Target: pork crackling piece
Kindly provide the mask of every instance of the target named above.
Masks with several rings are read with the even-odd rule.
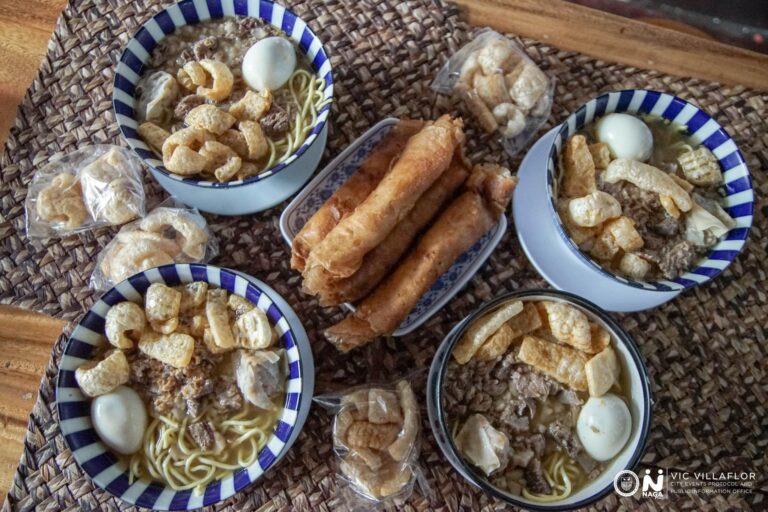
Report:
[[[207,301],[205,307],[206,317],[210,329],[212,340],[217,347],[224,349],[234,348],[236,346],[234,334],[230,324],[228,307],[227,306],[227,291],[223,289],[209,289],[207,292]]]
[[[556,339],[581,351],[592,354],[599,352],[604,348],[603,339],[593,339],[591,326],[588,317],[581,311],[571,305],[558,302],[544,301],[540,305],[546,317],[547,323],[552,334]]]
[[[396,440],[390,444],[387,450],[392,458],[397,461],[402,461],[407,459],[414,449],[420,426],[420,416],[418,404],[414,393],[407,381],[402,380],[397,383],[397,391],[403,414],[403,421],[402,428]]]
[[[586,139],[583,135],[575,135],[566,141],[562,159],[563,167],[562,187],[565,197],[581,197],[590,194],[596,190],[595,170],[595,164]]]
[[[585,365],[585,373],[590,396],[603,396],[618,380],[621,372],[621,368],[615,352],[612,347],[607,346],[604,350],[591,358]]]
[[[190,213],[174,208],[161,207],[155,209],[142,220],[139,225],[142,230],[154,233],[163,233],[168,228],[172,228],[176,233],[176,241],[186,255],[196,260],[200,260],[204,257],[209,237],[204,228],[197,224]]]
[[[61,173],[54,177],[50,184],[41,190],[37,197],[36,206],[37,214],[41,220],[53,223],[64,229],[73,229],[82,226],[88,218],[88,213],[82,196],[82,192],[79,180],[71,173]]]
[[[515,341],[519,341],[522,336],[531,332],[542,326],[541,317],[536,307],[532,302],[524,303],[522,311],[511,318],[480,347],[474,357],[482,361],[491,361],[503,356]]]
[[[568,203],[568,211],[570,220],[574,223],[581,227],[596,227],[606,221],[620,216],[622,212],[621,204],[611,195],[602,191],[594,191],[591,193],[582,197],[571,199]]]
[[[346,434],[346,440],[349,445],[354,448],[368,448],[376,450],[382,450],[388,447],[397,437],[400,430],[398,425],[390,423],[376,424],[366,421],[355,421],[349,427]]]
[[[532,366],[577,391],[587,391],[588,387],[585,372],[585,365],[589,357],[584,353],[564,345],[553,343],[531,335],[525,335],[518,354],[520,360]]]
[[[175,332],[168,334],[161,334],[148,329],[141,336],[138,346],[139,350],[148,356],[176,368],[184,368],[189,365],[194,351],[195,339],[189,335]]]
[[[132,302],[127,301],[116,304],[110,308],[106,315],[105,324],[105,333],[108,340],[112,345],[120,349],[130,349],[134,347],[134,341],[138,341],[146,325],[146,320],[144,310],[138,305]]]
[[[494,311],[475,321],[466,332],[454,348],[452,354],[454,358],[459,364],[466,364],[492,335],[498,332],[505,323],[523,310],[523,305],[521,301],[516,301],[505,304]]]
[[[96,397],[110,392],[119,386],[128,382],[130,370],[127,360],[124,354],[121,350],[115,349],[106,354],[106,356],[100,361],[87,361],[75,370],[75,378],[83,393],[90,397]]]
[[[181,294],[180,292],[161,283],[153,283],[147,290],[145,298],[145,311],[147,320],[154,330],[163,334],[169,334],[176,330],[179,324],[179,315],[181,300]]]
[[[368,400],[369,404],[368,411],[368,421],[375,424],[392,423],[398,424],[402,423],[403,419],[397,394],[391,391],[375,388],[371,388],[368,394]]]
[[[616,183],[623,180],[631,183],[641,189],[671,197],[681,212],[689,212],[693,206],[693,202],[689,193],[684,190],[670,174],[648,164],[628,159],[616,159],[609,164],[607,169],[602,174],[602,179],[607,183]]]
[[[266,313],[258,308],[254,307],[240,316],[235,322],[235,337],[238,345],[244,348],[251,349],[265,349],[272,345],[276,339],[276,334],[272,328]]]

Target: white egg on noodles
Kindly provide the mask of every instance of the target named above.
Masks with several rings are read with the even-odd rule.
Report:
[[[120,386],[110,393],[99,396],[92,401],[91,408],[91,415],[95,430],[100,438],[109,448],[121,454],[131,454],[136,452],[140,449],[148,421],[148,417],[144,404],[138,394],[131,388],[124,386]]]
[[[650,129],[643,120],[632,115],[621,113],[611,113],[600,119],[597,123],[596,136],[599,141],[607,144],[615,158],[622,158],[645,162],[651,157],[653,146],[653,137]]]
[[[611,393],[598,397],[590,397],[581,410],[578,417],[576,428],[578,437],[589,456],[598,461],[606,461],[611,459],[619,453],[626,443],[629,437],[632,425],[632,419],[628,407],[622,399]]]
[[[268,37],[257,42],[247,50],[242,63],[242,75],[248,86],[259,91],[268,90],[273,91],[283,86],[291,76],[296,68],[296,52],[292,43],[283,37]]]

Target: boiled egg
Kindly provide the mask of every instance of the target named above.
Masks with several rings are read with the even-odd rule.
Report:
[[[131,388],[124,386],[120,386],[110,393],[99,396],[92,401],[91,408],[91,415],[95,430],[103,442],[114,451],[121,454],[132,454],[140,449],[148,421],[146,409],[139,395]]]
[[[296,52],[292,43],[283,37],[267,37],[257,42],[247,50],[242,63],[242,75],[247,84],[252,88],[258,91],[268,90],[272,91],[278,89],[286,83],[296,68]]]
[[[626,443],[629,437],[631,429],[631,417],[628,407],[622,399],[613,394],[608,394],[598,397],[590,397],[581,410],[577,420],[576,428],[578,437],[588,454],[596,461],[606,461],[611,459],[619,453]]]
[[[600,119],[597,124],[596,134],[599,141],[607,144],[614,158],[622,158],[645,162],[651,157],[653,146],[653,136],[648,126],[639,118],[628,114],[620,113],[611,113]]]

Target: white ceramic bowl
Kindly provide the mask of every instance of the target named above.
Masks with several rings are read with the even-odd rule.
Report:
[[[207,212],[225,215],[240,215],[265,210],[283,201],[298,191],[308,180],[319,164],[327,139],[327,124],[333,96],[333,81],[330,61],[320,40],[302,19],[288,9],[271,1],[243,2],[235,0],[213,0],[203,1],[183,0],[161,11],[144,24],[127,44],[117,65],[113,88],[113,105],[118,126],[129,145],[148,165],[152,174],[164,189],[186,204]],[[319,112],[316,122],[307,138],[297,151],[285,161],[249,179],[222,183],[182,177],[168,172],[156,154],[146,145],[137,132],[135,87],[153,48],[165,37],[181,26],[190,25],[212,18],[220,18],[227,16],[244,16],[262,19],[287,33],[312,64],[314,71],[326,81],[324,96],[328,102]]]
[[[455,326],[438,348],[430,369],[427,386],[428,410],[430,425],[439,447],[450,463],[467,481],[492,496],[511,505],[533,510],[551,511],[576,509],[597,501],[612,490],[614,477],[621,471],[633,469],[644,453],[651,425],[652,401],[648,373],[639,350],[626,332],[605,312],[590,302],[569,293],[550,290],[530,290],[505,294],[483,305]],[[448,428],[442,401],[442,390],[448,363],[455,345],[472,322],[503,303],[516,300],[544,300],[564,302],[576,307],[612,335],[612,343],[622,365],[622,371],[628,373],[630,401],[628,405],[632,418],[632,426],[629,439],[620,453],[610,461],[601,475],[565,500],[545,504],[529,501],[521,496],[509,494],[493,485],[479,472],[459,455]]]
[[[754,198],[751,178],[742,154],[728,133],[704,111],[691,103],[669,94],[648,90],[625,90],[606,93],[584,104],[568,117],[558,129],[550,150],[546,168],[550,215],[560,236],[558,242],[563,243],[577,256],[604,275],[623,285],[655,292],[678,291],[700,285],[714,279],[734,260],[744,247],[753,220]],[[556,210],[559,169],[557,164],[560,152],[569,138],[595,119],[614,112],[637,114],[651,114],[684,126],[692,140],[711,150],[717,159],[723,174],[724,182],[721,188],[723,193],[722,206],[733,218],[736,224],[728,233],[687,271],[672,280],[647,281],[631,279],[609,271],[582,251],[567,233]],[[633,292],[628,288],[627,293]]]
[[[65,347],[56,382],[56,400],[61,432],[77,463],[98,487],[129,503],[155,510],[189,510],[214,504],[235,494],[258,480],[284,457],[298,436],[308,415],[314,389],[314,363],[306,332],[293,310],[274,290],[254,278],[235,271],[202,264],[173,264],[147,270],[137,274],[118,284],[103,295],[78,323]],[[151,283],[159,282],[173,285],[195,281],[204,281],[246,298],[265,311],[280,336],[278,344],[286,350],[290,370],[286,380],[286,398],[276,428],[252,465],[235,471],[223,478],[210,483],[200,496],[188,491],[175,491],[162,483],[141,479],[129,485],[128,469],[99,438],[94,429],[90,414],[90,399],[82,393],[74,377],[74,370],[96,353],[98,347],[107,343],[103,333],[106,313],[112,305],[127,300],[139,302]]]

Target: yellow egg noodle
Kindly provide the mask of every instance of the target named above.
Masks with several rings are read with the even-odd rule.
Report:
[[[279,139],[274,141],[268,136],[269,154],[260,173],[284,161],[294,154],[304,142],[314,126],[319,112],[323,107],[329,103],[331,99],[324,99],[325,80],[304,69],[297,69],[293,73],[284,87],[275,93],[283,95],[289,107],[289,113],[294,114],[287,132]]]
[[[208,404],[196,418],[184,417],[181,421],[169,416],[160,415],[153,418],[145,433],[141,450],[131,456],[129,460],[129,483],[141,478],[167,482],[168,486],[177,491],[192,489],[199,496],[210,482],[228,476],[231,472],[254,463],[260,451],[268,441],[280,410],[277,406],[266,412],[246,402],[234,416],[220,411]],[[198,448],[187,427],[199,421],[207,421],[214,433],[215,443],[210,450]],[[282,403],[282,399],[275,402]]]
[[[582,468],[565,453],[559,451],[555,451],[547,456],[543,465],[544,477],[552,488],[552,494],[546,495],[533,493],[524,488],[522,492],[523,497],[533,502],[544,503],[554,502],[562,500],[570,496],[575,488],[579,488],[582,483],[586,480],[586,476]]]

